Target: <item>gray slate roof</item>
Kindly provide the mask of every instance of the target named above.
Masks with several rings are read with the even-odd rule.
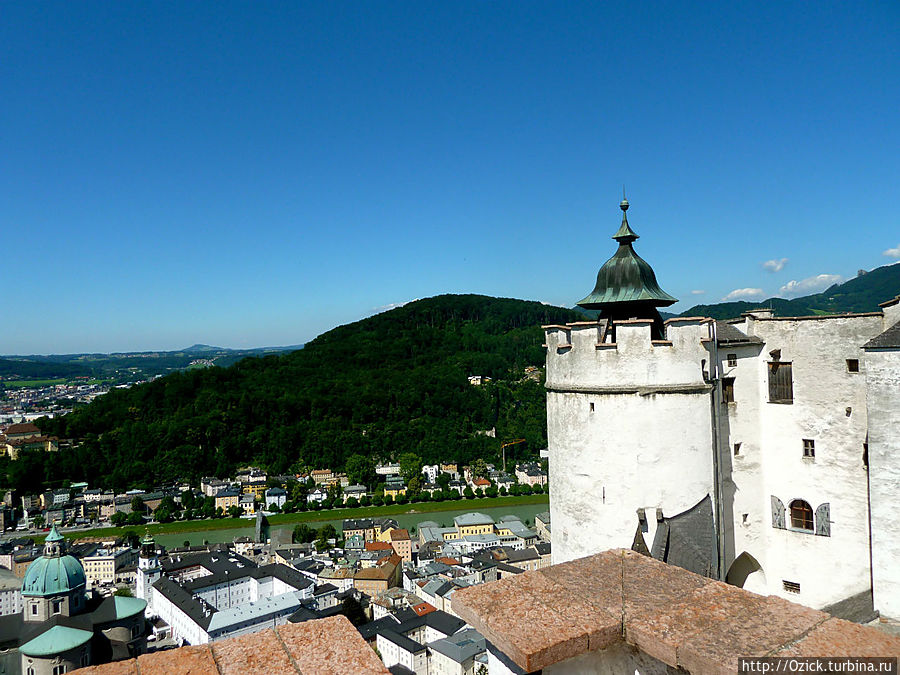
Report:
[[[899,321],[880,334],[863,345],[863,349],[871,349],[896,348],[900,347],[900,321]]]
[[[737,344],[763,344],[763,340],[756,336],[750,336],[744,333],[733,325],[725,321],[720,321],[716,320],[716,333],[718,344],[722,345]]]

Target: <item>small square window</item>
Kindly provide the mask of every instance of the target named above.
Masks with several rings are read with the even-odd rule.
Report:
[[[741,447],[742,443],[735,443],[733,447],[733,453],[735,457],[739,456],[740,454]]]
[[[808,458],[815,458],[815,441],[811,439],[803,439],[803,457]]]
[[[788,592],[793,593],[800,594],[800,585],[798,582],[794,582],[785,580],[783,580],[783,589]]]
[[[737,366],[737,355],[733,353],[729,353],[727,356],[727,366],[732,368]]]
[[[847,371],[851,373],[856,373],[860,372],[859,365],[859,359],[847,359],[846,361],[847,367]]]

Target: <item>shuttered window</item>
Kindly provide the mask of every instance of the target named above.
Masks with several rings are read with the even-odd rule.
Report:
[[[816,508],[815,515],[815,534],[822,536],[830,536],[830,503],[823,503]]]
[[[793,403],[792,375],[792,364],[783,362],[769,362],[769,403]]]
[[[772,527],[779,529],[786,529],[785,514],[785,508],[783,503],[777,496],[771,495],[772,521]]]
[[[814,531],[813,510],[808,503],[802,500],[794,500],[790,505],[791,528],[806,531]]]

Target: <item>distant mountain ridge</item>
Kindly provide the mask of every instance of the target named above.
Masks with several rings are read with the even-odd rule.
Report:
[[[807,316],[829,314],[868,312],[879,311],[878,305],[900,295],[900,262],[877,268],[869,272],[860,273],[857,277],[843,283],[833,285],[821,293],[790,299],[774,297],[761,301],[749,302],[743,301],[693,305],[678,316],[707,316],[717,319],[726,319],[737,318],[744,312],[763,307],[771,308],[775,316]]]

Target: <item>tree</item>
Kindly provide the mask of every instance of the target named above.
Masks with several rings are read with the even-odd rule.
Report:
[[[140,525],[144,523],[144,518],[141,512],[132,511],[134,512],[127,514],[126,519],[126,523],[129,525]]]
[[[181,499],[181,503],[183,508],[188,509],[193,509],[195,506],[195,497],[193,491],[189,489],[182,492]]]
[[[473,478],[478,478],[486,476],[488,472],[487,467],[485,461],[481,458],[477,458],[473,463],[471,467]]]
[[[171,522],[174,518],[173,514],[170,508],[161,504],[154,512],[154,517],[156,521],[162,523]]]
[[[110,517],[110,523],[114,526],[119,527],[124,525],[127,518],[126,514],[120,511],[115,511]]]
[[[331,524],[325,524],[319,531],[319,536],[325,539],[336,539],[337,535],[336,528]]]
[[[342,603],[341,613],[350,621],[353,626],[357,627],[368,622],[365,612],[359,602],[352,596],[347,596]]]
[[[401,453],[398,459],[400,467],[400,473],[404,480],[408,483],[411,479],[420,475],[422,471],[423,463],[421,457],[412,452]]]
[[[463,494],[463,496],[467,499],[472,499],[476,496],[474,492],[470,486],[468,486],[464,489]]]
[[[449,484],[451,480],[450,473],[442,472],[437,475],[436,482],[442,489],[446,489]]]
[[[305,523],[300,523],[294,527],[292,535],[292,543],[309,543],[315,540],[318,532]]]
[[[370,485],[371,478],[374,473],[372,462],[369,458],[359,454],[352,454],[347,460],[345,464],[345,472],[351,484],[355,484]]]
[[[127,587],[120,587],[122,588],[117,588],[115,592],[114,591],[114,596],[125,597],[133,597],[132,591]]]
[[[359,504],[357,498],[353,497],[348,497],[344,505],[349,508],[356,508]]]
[[[227,513],[229,517],[233,518],[237,518],[243,515],[244,511],[242,507],[235,505],[229,506]]]
[[[418,476],[416,476],[410,479],[407,486],[407,494],[411,497],[420,492],[421,488],[421,474]]]
[[[146,509],[143,499],[140,495],[135,495],[131,502],[131,507],[133,512],[143,513]]]

